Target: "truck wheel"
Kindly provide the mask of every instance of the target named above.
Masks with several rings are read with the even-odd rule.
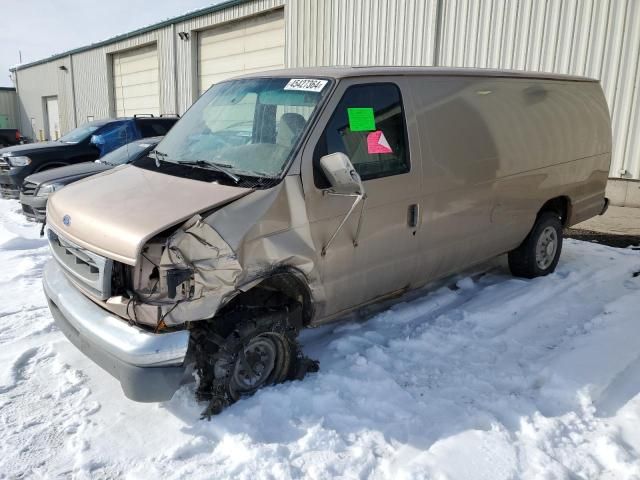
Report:
[[[199,322],[191,332],[192,347],[195,356],[196,368],[200,381],[196,395],[199,400],[209,402],[202,414],[203,418],[208,418],[219,413],[227,406],[246,396],[250,396],[260,388],[296,379],[302,379],[306,373],[318,370],[318,364],[304,356],[297,341],[299,328],[293,318],[301,317],[301,308],[297,305],[279,312],[271,312],[260,315],[253,319],[239,320],[252,314],[248,311],[240,309],[221,316],[216,322]]]
[[[527,278],[533,278],[547,275],[555,270],[561,253],[562,245],[562,225],[557,214],[550,212],[544,212],[538,218],[532,230],[520,246],[508,253],[508,260],[511,273],[515,276]]]
[[[234,401],[243,396],[251,395],[264,386],[281,383],[289,378],[295,356],[291,343],[283,334],[272,332],[266,332],[255,335],[243,344],[234,355],[235,359],[230,362],[228,357],[222,357],[215,365],[215,374],[217,378],[227,377],[229,393]]]

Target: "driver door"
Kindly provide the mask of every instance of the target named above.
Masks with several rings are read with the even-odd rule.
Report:
[[[418,234],[420,224],[419,205],[421,172],[419,154],[412,158],[410,144],[415,135],[415,121],[409,121],[403,98],[401,81],[390,82],[378,77],[364,83],[361,79],[342,80],[337,87],[303,153],[301,171],[312,237],[318,253],[324,247],[353,204],[353,198],[328,195],[329,184],[320,167],[320,157],[340,151],[348,156],[362,179],[367,198],[362,207],[358,206],[328,248],[324,256],[319,255],[319,268],[325,291],[326,301],[319,309],[317,318],[328,318],[383,297],[398,293],[414,284],[416,277]],[[357,228],[361,210],[362,216],[360,233],[356,239]]]

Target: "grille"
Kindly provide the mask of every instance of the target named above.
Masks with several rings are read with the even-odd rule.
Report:
[[[22,186],[21,189],[22,194],[26,196],[32,196],[34,195],[37,188],[37,184],[32,182],[29,182],[25,181]]]
[[[5,157],[0,157],[0,172],[7,172],[10,170],[10,166],[7,161]]]
[[[51,251],[53,256],[61,266],[69,274],[84,288],[101,299],[106,301],[111,295],[111,276],[113,261],[76,245],[49,228],[48,231],[48,238]]]
[[[38,215],[44,217],[46,213],[46,207],[33,207],[25,204],[21,204],[22,206],[23,212],[28,216],[34,216]]]

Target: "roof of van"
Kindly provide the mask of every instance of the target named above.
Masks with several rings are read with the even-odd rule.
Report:
[[[598,82],[600,80],[586,77],[552,73],[478,68],[425,67],[411,66],[363,66],[347,67],[337,66],[335,67],[313,67],[282,69],[242,75],[236,78],[245,78],[265,76],[310,77],[344,78],[366,76],[386,76],[393,75],[410,76],[414,75],[433,76],[460,76],[483,77],[514,78],[524,78],[587,82]]]

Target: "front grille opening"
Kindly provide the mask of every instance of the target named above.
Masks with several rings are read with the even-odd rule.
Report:
[[[99,297],[104,300],[111,296],[111,273],[113,261],[75,245],[61,237],[49,227],[48,234],[49,242],[52,254],[59,264],[85,288]]]
[[[34,195],[37,188],[37,184],[32,182],[24,182],[21,188],[21,190],[22,194],[28,196],[33,196]]]
[[[125,298],[130,298],[130,293],[132,290],[132,286],[133,282],[131,276],[132,272],[129,266],[119,262],[113,262],[112,273],[112,280],[111,284],[112,294],[115,296],[122,296]]]

